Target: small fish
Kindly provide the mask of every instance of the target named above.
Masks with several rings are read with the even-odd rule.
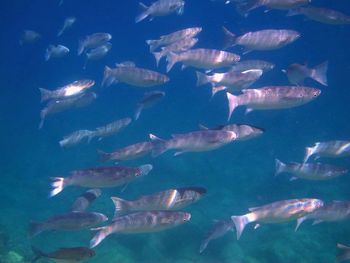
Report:
[[[315,68],[308,68],[307,66],[299,64],[292,64],[288,66],[287,70],[283,70],[283,71],[287,76],[290,83],[294,85],[303,85],[306,78],[310,78],[316,81],[325,86],[327,86],[327,79],[328,63],[327,61],[323,63],[314,67]]]
[[[315,159],[322,157],[331,157],[333,158],[346,157],[350,156],[350,141],[346,141],[336,140],[337,141],[316,142],[314,146],[312,147],[307,147],[306,150],[304,161],[304,163],[307,162],[310,157],[315,155],[316,157]]]
[[[275,64],[272,63],[267,61],[261,60],[244,60],[238,62],[231,67],[231,70],[234,71],[241,72],[250,70],[255,69],[259,69],[263,71],[263,73],[265,73],[271,70],[275,67]]]
[[[276,223],[292,221],[297,219],[310,213],[323,206],[323,201],[316,199],[304,198],[306,199],[295,199],[279,201],[275,202],[259,207],[249,208],[250,213],[240,216],[232,216],[231,218],[235,225],[237,235],[237,239],[239,239],[246,225],[253,222],[262,223]]]
[[[31,222],[29,232],[29,236],[33,237],[44,231],[53,230],[67,231],[87,229],[104,222],[108,220],[108,219],[104,214],[92,212],[78,212],[74,211],[63,214],[58,215],[51,217],[45,221],[41,222]]]
[[[321,94],[321,90],[313,88],[301,86],[270,86],[257,89],[242,89],[243,95],[235,96],[227,92],[227,97],[229,105],[229,115],[228,119],[230,119],[233,111],[239,106],[244,105],[248,106],[246,113],[256,110],[282,109],[291,108],[303,105],[317,98]]]
[[[94,33],[94,34],[86,36],[84,39],[79,42],[78,51],[78,55],[80,55],[86,50],[90,49],[95,48],[102,45],[106,43],[112,39],[112,35],[108,33]]]
[[[68,29],[76,22],[76,17],[67,17],[64,21],[64,23],[62,27],[59,31],[57,35],[58,37],[60,36]]]
[[[135,111],[134,118],[136,120],[138,119],[140,115],[143,110],[149,108],[153,106],[158,102],[165,96],[165,92],[159,91],[154,91],[150,92],[146,92],[143,97],[137,104]]]
[[[232,220],[231,219],[229,220],[215,220],[214,223],[207,233],[205,237],[202,241],[200,246],[199,253],[203,253],[204,251],[207,247],[210,241],[217,239],[223,236],[229,231],[233,230],[234,226],[234,224]]]
[[[143,11],[141,14],[136,17],[135,21],[136,23],[140,22],[148,17],[150,17],[150,21],[151,20],[155,17],[164,16],[166,16],[173,13],[177,13],[178,15],[182,15],[184,10],[185,1],[181,0],[159,0],[157,1],[152,3],[149,7],[140,2],[140,6],[142,7]]]
[[[78,130],[66,136],[60,141],[59,140],[59,145],[62,147],[70,147],[76,145],[80,143],[85,139],[89,138],[90,134],[91,136],[92,131],[88,130]]]
[[[132,122],[131,118],[124,118],[113,122],[101,127],[96,128],[95,130],[90,132],[88,136],[88,142],[90,142],[93,138],[97,137],[97,138],[101,139],[104,137],[106,137],[114,135],[122,130],[126,127]]]
[[[150,48],[150,52],[152,52],[162,46],[167,46],[180,41],[184,39],[190,39],[195,37],[202,31],[202,27],[191,27],[193,28],[188,28],[177,31],[174,32],[166,35],[161,36],[160,39],[154,40],[146,40],[146,42],[149,46]]]
[[[339,251],[339,252],[336,258],[336,262],[338,263],[343,262],[350,259],[350,247],[343,245],[338,243],[337,246],[337,247]]]
[[[125,62],[117,65],[116,64],[116,68],[112,69],[107,66],[105,67],[104,76],[103,80],[102,85],[108,85],[119,83],[117,82],[125,83],[132,86],[141,87],[151,87],[165,84],[170,80],[166,75],[150,70],[137,67],[131,62]]]
[[[41,39],[41,35],[38,33],[32,30],[24,30],[21,34],[20,39],[19,41],[20,45],[27,44],[32,44],[36,42]]]
[[[60,58],[65,56],[70,52],[69,48],[66,47],[62,45],[48,45],[50,46],[46,49],[45,56],[45,61],[47,61],[51,58]]]
[[[79,211],[81,212],[86,210],[101,194],[101,190],[99,189],[91,189],[80,195],[74,202],[70,210],[73,211]]]
[[[83,262],[95,256],[95,252],[89,248],[83,247],[61,248],[55,251],[49,253],[45,253],[33,247],[32,248],[33,253],[34,251],[35,257],[31,262],[32,263],[36,262],[37,261],[42,258],[47,258],[57,263],[76,263]]]
[[[103,240],[109,235],[115,233],[127,234],[142,233],[148,233],[157,232],[176,227],[190,220],[191,218],[191,214],[183,212],[171,211],[151,211],[147,212],[138,212],[123,216],[118,217],[114,219],[111,225],[106,226],[94,229],[98,231],[97,233],[90,242],[90,248],[96,247]]]
[[[289,11],[287,15],[288,16],[300,15],[301,14],[312,20],[322,23],[332,25],[343,25],[350,24],[350,16],[338,11],[330,9],[317,7],[309,6],[305,6],[307,7],[302,7],[294,9]]]
[[[142,196],[138,199],[133,201],[129,201],[116,197],[112,197],[112,200],[115,206],[115,218],[121,214],[128,213],[134,211],[166,210],[178,210],[183,208],[187,206],[200,200],[207,191],[205,188],[199,187],[185,187],[183,188],[170,189],[149,195]]]
[[[154,158],[169,150],[177,150],[177,152],[173,155],[176,156],[186,152],[197,152],[210,151],[221,147],[227,144],[233,142],[237,138],[237,134],[231,131],[211,130],[201,130],[199,131],[191,132],[184,134],[173,134],[171,139],[165,140],[159,138],[152,134],[150,134],[150,138],[153,142],[153,147],[152,154]]]
[[[140,176],[145,176],[153,169],[153,165],[148,164],[137,167],[124,167],[120,166],[106,167],[99,167],[77,170],[70,172],[70,176],[66,177],[57,177],[51,178],[52,182],[52,189],[50,195],[50,197],[54,196],[61,192],[65,188],[69,186],[76,186],[88,188],[106,188],[115,187],[127,184]]]
[[[87,90],[95,85],[95,81],[91,80],[78,80],[52,91],[47,89],[39,88],[41,95],[41,102],[52,99],[63,99],[79,95],[87,91]]]
[[[318,163],[293,163],[295,162],[285,164],[276,158],[276,168],[275,177],[281,173],[289,173],[294,176],[290,180],[294,180],[298,178],[310,180],[327,180],[335,178],[348,173],[348,169],[341,167],[326,164]]]
[[[102,58],[109,52],[112,47],[112,44],[109,42],[108,42],[104,44],[95,48],[91,49],[88,51],[86,53],[87,60],[97,60]]]
[[[240,56],[233,53],[228,52],[219,50],[211,49],[192,49],[187,51],[177,54],[170,52],[167,58],[167,71],[168,73],[176,63],[181,62],[186,66],[191,66],[197,68],[210,70],[230,66],[240,60]]]
[[[144,156],[152,151],[153,147],[153,146],[152,142],[142,142],[134,144],[133,144],[114,151],[115,152],[109,153],[107,153],[100,150],[96,150],[100,158],[100,160],[104,162],[113,160],[117,161],[132,160]]]

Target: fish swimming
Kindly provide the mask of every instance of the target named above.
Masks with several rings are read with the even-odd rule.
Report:
[[[140,22],[148,17],[150,17],[151,21],[154,17],[165,16],[166,16],[173,13],[177,13],[178,15],[182,15],[184,10],[185,1],[181,0],[160,0],[153,2],[149,7],[140,2],[140,6],[144,9],[142,13],[136,17],[135,21],[136,23]]]
[[[87,62],[90,60],[98,60],[103,58],[104,57],[105,57],[112,47],[112,44],[109,42],[108,42],[104,44],[95,48],[91,49],[86,52],[86,61],[84,67],[85,68],[86,68]]]
[[[58,37],[60,36],[68,29],[76,22],[76,17],[67,17],[64,21],[63,27],[60,29],[57,35]]]
[[[79,41],[78,51],[78,55],[80,55],[85,51],[89,49],[95,48],[104,44],[105,44],[112,39],[112,35],[108,33],[94,33],[94,34],[86,36],[84,39]]]
[[[32,249],[35,255],[35,258],[30,262],[33,263],[37,261],[42,258],[47,258],[57,263],[76,263],[83,262],[95,256],[95,252],[92,249],[84,247],[83,247],[61,248],[55,251],[49,253],[45,253],[33,247],[32,248]]]
[[[243,95],[235,96],[227,92],[227,96],[229,107],[229,115],[228,119],[230,119],[233,111],[239,106],[246,105],[247,107],[246,113],[256,110],[282,109],[291,108],[303,105],[317,98],[322,92],[318,89],[301,86],[270,86],[257,89],[242,89]]]
[[[232,66],[231,67],[231,71],[243,72],[246,71],[254,69],[259,69],[263,71],[263,73],[265,73],[271,70],[275,67],[275,64],[272,63],[267,61],[261,60],[244,60],[238,62]]]
[[[36,42],[40,39],[41,39],[41,35],[37,32],[32,30],[24,30],[21,34],[19,42],[20,45],[27,44],[32,44]]]
[[[109,235],[114,233],[116,234],[120,233],[123,234],[146,233],[158,232],[178,226],[190,220],[191,218],[191,214],[183,212],[171,211],[150,211],[146,212],[138,212],[115,218],[110,225],[94,229],[98,231],[97,233],[90,242],[90,248],[96,247],[103,240]]]
[[[323,201],[318,199],[304,198],[306,199],[293,199],[274,202],[260,207],[249,208],[250,213],[240,216],[232,216],[231,218],[235,225],[237,236],[238,240],[247,224],[254,222],[261,223],[276,223],[292,221],[297,219],[310,213],[323,206]]]
[[[312,147],[308,147],[307,146],[304,161],[306,163],[311,156],[316,156],[315,160],[316,159],[322,157],[331,157],[333,158],[346,157],[350,156],[350,141],[346,141],[336,140],[334,141],[316,142],[314,146]]]
[[[71,51],[66,46],[60,45],[48,45],[50,46],[46,49],[45,56],[45,61],[47,61],[51,58],[60,58],[65,56]]]
[[[62,147],[70,147],[81,143],[84,139],[88,139],[92,132],[93,131],[87,130],[78,130],[66,136],[61,140],[59,141],[59,145]]]
[[[337,256],[336,258],[336,262],[338,263],[343,262],[350,259],[350,247],[343,245],[338,243],[337,245],[338,251],[339,251]]]
[[[88,137],[88,141],[89,143],[92,139],[97,137],[97,138],[101,139],[104,137],[106,137],[114,135],[122,130],[128,126],[132,121],[132,119],[130,118],[123,118],[110,123],[104,126],[98,127],[94,130],[89,133]]]
[[[65,188],[69,186],[76,186],[88,188],[108,188],[121,186],[129,183],[139,177],[147,175],[152,169],[153,165],[148,164],[137,167],[124,167],[120,166],[106,167],[100,167],[90,168],[72,171],[68,177],[57,177],[51,178],[52,182],[52,189],[50,195],[50,197],[54,196],[61,192]]]
[[[51,217],[45,221],[41,222],[31,222],[29,232],[29,236],[33,237],[44,231],[53,230],[67,231],[87,229],[104,222],[108,220],[108,219],[104,214],[92,212],[82,212],[74,211],[63,214],[58,215]]]
[[[328,63],[327,61],[323,63],[314,67],[315,68],[308,68],[307,66],[295,63],[288,66],[287,70],[283,70],[283,71],[287,76],[290,83],[294,85],[303,85],[306,78],[310,78],[316,81],[325,86],[327,86],[327,79]]]
[[[76,199],[71,208],[71,211],[85,211],[101,194],[101,190],[99,189],[90,189],[82,194]]]
[[[165,92],[159,91],[153,91],[149,92],[146,92],[143,97],[137,104],[135,111],[134,118],[136,120],[138,119],[140,115],[143,110],[151,107],[155,105],[160,100],[165,96]]]
[[[112,197],[112,200],[115,206],[115,218],[121,214],[128,213],[134,211],[166,210],[178,210],[183,208],[191,204],[196,202],[201,199],[207,190],[202,187],[185,187],[183,188],[178,188],[170,189],[152,194],[142,196],[136,200],[130,201],[124,200],[120,198],[116,197]]]

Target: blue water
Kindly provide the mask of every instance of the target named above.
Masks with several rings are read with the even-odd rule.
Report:
[[[88,107],[49,116],[43,129],[38,131],[39,115],[41,109],[39,87],[52,89],[78,79],[89,78],[101,83],[104,65],[113,66],[115,62],[132,61],[141,67],[157,70],[154,59],[144,41],[187,27],[203,26],[197,47],[221,48],[223,35],[220,27],[224,25],[237,34],[268,28],[284,28],[298,30],[302,35],[301,39],[281,50],[249,53],[244,58],[264,59],[276,63],[276,68],[262,77],[253,87],[289,84],[281,69],[294,62],[314,65],[329,60],[329,87],[323,87],[311,81],[306,84],[323,89],[321,96],[311,103],[294,109],[256,112],[245,115],[241,109],[234,112],[231,123],[247,123],[266,129],[265,135],[250,141],[233,143],[216,151],[200,153],[189,153],[174,158],[170,152],[156,158],[147,157],[125,163],[133,167],[150,162],[155,168],[148,176],[133,183],[123,193],[118,189],[107,189],[89,210],[102,212],[111,217],[114,211],[110,196],[115,195],[127,199],[173,187],[202,186],[208,189],[207,197],[186,209],[192,214],[191,222],[177,228],[154,234],[112,235],[94,250],[98,254],[89,262],[123,263],[130,262],[174,262],[243,263],[311,262],[326,263],[333,262],[336,254],[336,243],[350,244],[350,222],[326,223],[314,226],[307,223],[294,233],[295,223],[264,225],[255,231],[249,225],[238,242],[234,232],[212,242],[201,256],[198,252],[200,242],[213,220],[246,213],[248,208],[279,200],[306,197],[313,197],[325,200],[350,200],[349,175],[328,182],[288,181],[288,177],[274,178],[274,161],[276,157],[286,161],[302,161],[305,147],[317,141],[340,139],[348,140],[350,131],[349,119],[350,27],[326,25],[307,20],[302,17],[286,17],[285,12],[256,10],[246,19],[238,15],[233,6],[207,0],[187,0],[184,14],[180,16],[173,15],[135,24],[134,19],[138,12],[138,2],[109,0],[101,1],[66,1],[60,8],[56,0],[1,2],[1,23],[0,118],[2,125],[0,131],[1,145],[0,172],[1,176],[0,207],[0,262],[8,262],[3,258],[11,250],[25,257],[22,262],[28,262],[33,256],[30,246],[34,245],[45,251],[51,251],[60,247],[87,246],[92,235],[89,231],[69,232],[46,232],[33,239],[26,238],[30,220],[44,220],[50,216],[67,211],[75,199],[85,189],[69,188],[56,197],[48,199],[50,177],[65,175],[71,170],[101,165],[96,156],[96,148],[108,151],[147,139],[149,132],[168,139],[172,133],[181,133],[197,130],[200,123],[210,126],[226,123],[227,104],[223,93],[211,100],[209,87],[195,87],[196,77],[193,69],[180,70],[179,64],[169,73],[170,82],[159,88],[166,92],[166,97],[154,107],[143,112],[139,119],[117,135],[64,150],[57,143],[63,136],[79,129],[92,129],[112,121],[132,115],[136,104],[146,90],[121,84],[107,88],[95,87],[98,99]],[[88,34],[101,31],[112,33],[113,48],[105,59],[90,63],[83,71],[84,59],[76,56],[78,40]],[[72,51],[67,57],[44,62],[44,51],[48,44],[65,44]],[[34,45],[18,46],[19,35],[23,29],[33,29],[44,37]],[[347,0],[331,1],[314,0],[313,4],[336,9],[350,15],[350,5]],[[77,17],[77,22],[59,40],[55,36],[65,17],[73,15]],[[329,162],[350,167],[349,159],[329,160]],[[165,73],[165,63],[162,62],[158,71]],[[232,50],[241,53],[238,47]]]

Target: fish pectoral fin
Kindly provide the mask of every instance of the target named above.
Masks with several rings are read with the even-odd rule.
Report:
[[[245,116],[246,115],[253,111],[253,109],[251,108],[246,108],[245,112]]]
[[[185,152],[180,151],[179,152],[175,152],[174,154],[174,158],[176,156],[178,156],[184,153]]]
[[[288,180],[291,182],[294,181],[298,179],[297,177],[292,177]]]
[[[312,225],[316,225],[322,223],[323,221],[324,220],[316,219],[318,220],[314,220],[312,224]]]
[[[254,231],[255,230],[261,226],[260,224],[256,224],[254,227]]]
[[[126,189],[128,187],[129,183],[126,183],[121,190],[121,193],[123,193]]]
[[[252,207],[248,209],[250,212],[253,212],[259,209],[261,207]]]

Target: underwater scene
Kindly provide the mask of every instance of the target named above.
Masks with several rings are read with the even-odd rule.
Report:
[[[141,3],[137,0],[21,0],[2,2],[1,15],[2,41],[0,114],[2,155],[0,169],[1,174],[0,263],[48,262],[67,263],[91,262],[116,263],[317,263],[350,262],[350,86],[350,2],[345,0],[146,0]]]

